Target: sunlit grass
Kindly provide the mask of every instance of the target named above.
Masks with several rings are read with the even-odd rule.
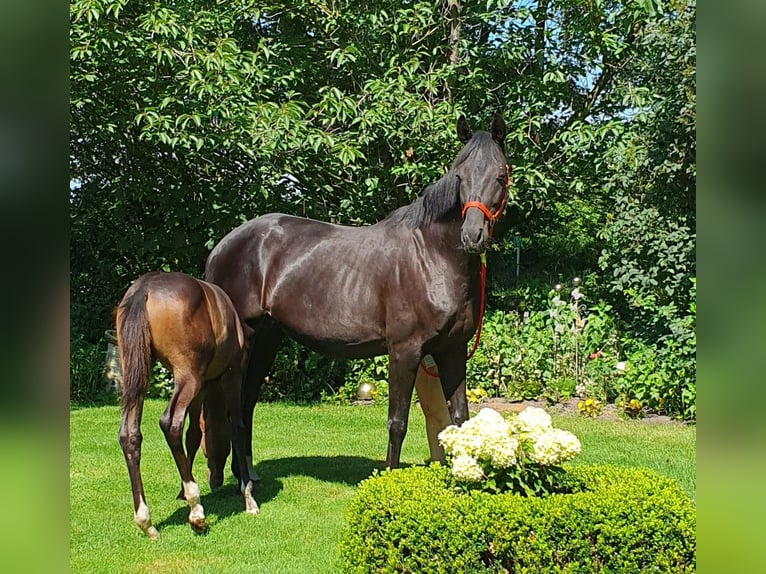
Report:
[[[254,423],[254,446],[257,469],[262,480],[254,494],[262,511],[256,517],[243,514],[244,504],[230,475],[224,487],[212,494],[205,483],[205,466],[201,456],[195,461],[194,474],[200,484],[209,530],[206,535],[195,535],[186,524],[188,509],[184,502],[175,499],[181,482],[157,422],[166,402],[149,400],[144,411],[142,469],[148,503],[161,539],[150,543],[133,523],[130,484],[117,437],[120,410],[116,407],[88,408],[70,412],[70,566],[73,572],[200,573],[218,572],[311,573],[336,572],[337,545],[344,522],[344,511],[359,481],[383,465],[387,441],[385,405],[357,407],[260,404],[256,409]],[[578,462],[650,467],[679,481],[692,496],[695,488],[695,428],[628,421],[611,422],[571,417],[554,417],[556,425],[576,433],[584,446]],[[421,464],[428,456],[422,413],[414,408],[402,455],[403,464]]]

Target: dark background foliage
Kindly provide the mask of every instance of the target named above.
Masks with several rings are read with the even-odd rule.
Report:
[[[279,211],[347,224],[368,224],[411,200],[447,167],[456,154],[455,119],[465,113],[474,129],[485,129],[494,113],[502,114],[508,127],[507,153],[512,175],[512,197],[490,256],[489,310],[501,313],[548,312],[552,285],[580,276],[591,307],[605,308],[614,322],[608,336],[615,357],[636,365],[634,382],[613,392],[638,396],[632,387],[644,385],[640,399],[653,408],[673,406],[674,415],[694,417],[692,392],[696,382],[696,209],[696,5],[694,1],[436,1],[151,2],[118,0],[74,0],[70,6],[70,271],[72,356],[93,357],[84,347],[104,345],[103,332],[112,327],[112,310],[131,281],[150,269],[180,270],[200,277],[209,248],[239,223],[266,212]],[[291,346],[274,374],[275,397],[310,400],[343,384],[343,369]],[[548,346],[542,327],[522,331],[532,343]],[[515,235],[522,246],[517,277]],[[658,372],[662,382],[645,382]],[[685,388],[686,402],[674,399]]]

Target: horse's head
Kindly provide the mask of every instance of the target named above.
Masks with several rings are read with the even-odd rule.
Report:
[[[492,228],[504,209],[508,194],[509,177],[504,151],[505,124],[501,117],[495,116],[491,123],[490,132],[472,132],[465,118],[461,116],[457,125],[458,137],[464,145],[457,157],[452,169],[459,182],[459,191],[462,208],[463,224],[461,230],[461,238],[463,249],[469,253],[479,253],[484,251],[489,244]]]

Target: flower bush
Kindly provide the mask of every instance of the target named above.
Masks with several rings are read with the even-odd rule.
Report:
[[[696,510],[693,502],[675,481],[648,469],[585,465],[567,465],[568,475],[575,486],[571,492],[542,497],[519,496],[509,492],[497,494],[474,490],[468,493],[457,491],[457,480],[446,466],[436,464],[377,472],[362,481],[346,512],[347,526],[341,538],[338,571],[357,574],[386,573],[452,574],[456,572],[496,574],[502,572],[560,574],[585,573],[615,574],[664,573],[692,573],[696,571]]]
[[[468,490],[478,489],[490,492],[501,492],[510,491],[525,495],[539,496],[556,492],[566,492],[570,487],[561,464],[577,456],[582,448],[575,434],[553,427],[550,416],[542,409],[529,406],[512,420],[507,422],[499,413],[490,408],[482,408],[477,415],[460,426],[450,425],[439,434],[439,441],[444,448],[451,471],[461,488]]]

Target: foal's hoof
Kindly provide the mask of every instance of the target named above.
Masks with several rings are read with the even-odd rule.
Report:
[[[188,521],[193,531],[198,534],[203,534],[207,532],[207,526],[204,517],[198,518],[200,517],[193,518],[189,516]]]

